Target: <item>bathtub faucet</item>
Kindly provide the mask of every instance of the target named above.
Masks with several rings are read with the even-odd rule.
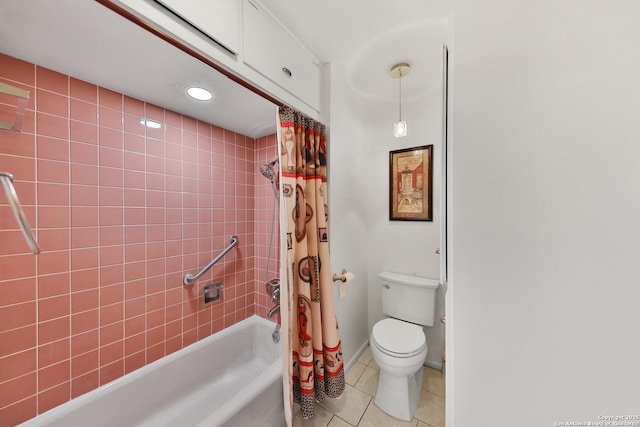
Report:
[[[270,319],[275,313],[280,311],[280,304],[277,304],[269,310],[267,314]]]

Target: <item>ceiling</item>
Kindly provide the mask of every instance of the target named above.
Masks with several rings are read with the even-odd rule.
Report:
[[[322,62],[346,62],[364,48],[387,34],[401,31],[416,24],[430,25],[443,23],[448,15],[448,2],[444,0],[404,0],[400,1],[374,0],[363,2],[336,0],[262,0],[263,4],[314,53]],[[405,41],[414,46],[426,40],[412,40],[408,36]],[[305,18],[301,19],[302,12]]]
[[[398,82],[389,76],[390,69],[395,64],[405,62],[411,64],[411,74],[403,80],[403,100],[440,92],[441,76],[441,54],[442,44],[447,42],[450,4],[449,0],[371,0],[364,2],[337,0],[262,0],[266,7],[323,62],[347,64],[349,85],[367,99],[398,102]],[[302,12],[305,18],[301,19]]]
[[[171,45],[161,40],[94,1],[80,0],[1,0],[0,5],[0,52],[31,62],[157,105],[255,138],[275,132],[274,105]],[[447,8],[445,0],[405,0],[401,2],[374,0],[367,2],[366,14],[362,10],[361,3],[336,0],[263,0],[264,4],[323,62],[341,62],[349,66],[349,81],[354,90],[369,98],[395,101],[397,97],[397,82],[388,75],[389,68],[397,62],[410,62],[413,73],[402,81],[408,97],[422,95],[437,87],[440,77],[440,46],[445,41]],[[215,102],[194,102],[183,95],[186,85],[197,83],[214,88]],[[302,9],[305,16],[315,16],[316,20],[300,19]]]

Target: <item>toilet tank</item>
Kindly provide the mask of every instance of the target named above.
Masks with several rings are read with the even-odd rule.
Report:
[[[439,280],[412,275],[390,272],[381,272],[379,275],[381,288],[382,304],[383,313],[391,317],[426,326],[433,326],[435,318],[436,291],[439,284]]]

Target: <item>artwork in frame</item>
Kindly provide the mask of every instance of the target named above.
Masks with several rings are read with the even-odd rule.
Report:
[[[391,151],[389,155],[390,176],[389,215],[389,220],[433,221],[433,198],[432,194],[433,168],[433,144],[417,147]]]

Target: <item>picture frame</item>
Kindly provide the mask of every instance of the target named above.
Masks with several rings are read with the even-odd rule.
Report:
[[[389,220],[404,221],[433,221],[433,145],[422,146],[390,151],[389,156]]]

